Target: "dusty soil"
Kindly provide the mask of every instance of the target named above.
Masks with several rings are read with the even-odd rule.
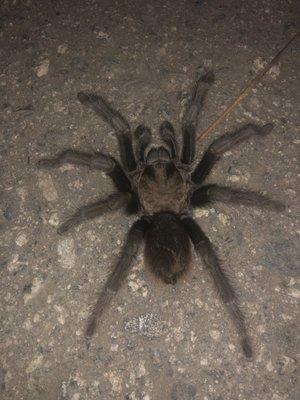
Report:
[[[300,291],[297,287],[296,220],[297,146],[300,140],[297,133],[299,94],[299,40],[294,42],[278,63],[252,93],[209,138],[198,146],[198,157],[212,139],[245,123],[275,122],[274,132],[263,140],[252,140],[226,154],[211,176],[210,181],[261,190],[286,203],[288,209],[281,214],[241,207],[235,209],[222,205],[196,212],[197,219],[216,246],[239,294],[255,349],[255,359],[249,363],[241,353],[235,332],[199,259],[195,257],[191,272],[175,287],[161,285],[144,269],[142,253],[138,258],[126,283],[108,310],[89,349],[84,339],[84,330],[88,314],[116,259],[125,234],[134,219],[119,212],[84,224],[62,238],[56,234],[56,227],[78,206],[113,191],[111,183],[104,175],[81,168],[67,167],[49,172],[38,172],[34,164],[41,157],[54,155],[62,149],[101,150],[118,156],[116,139],[111,129],[95,115],[80,104],[76,97],[77,91],[84,90],[105,94],[134,126],[143,121],[155,130],[163,120],[170,119],[180,133],[180,118],[197,68],[205,63],[215,70],[216,80],[202,113],[199,132],[212,122],[252,77],[263,67],[297,30],[297,1],[148,1],[87,0],[83,1],[2,1],[0,19],[1,169],[1,342],[0,397],[4,400],[66,399],[187,400],[296,400],[296,307]]]

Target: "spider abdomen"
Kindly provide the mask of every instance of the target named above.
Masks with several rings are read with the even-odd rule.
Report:
[[[191,257],[190,248],[190,241],[185,229],[181,224],[179,217],[172,213],[157,213],[152,218],[151,224],[146,233],[145,244],[145,258],[146,264],[154,273],[158,277],[168,284],[175,284],[178,278],[186,272],[189,266]]]

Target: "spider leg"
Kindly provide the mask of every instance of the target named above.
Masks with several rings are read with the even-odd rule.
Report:
[[[214,81],[214,75],[212,71],[206,70],[206,68],[202,68],[200,72],[199,77],[194,86],[192,93],[191,99],[188,104],[184,115],[182,124],[183,138],[183,145],[181,155],[181,162],[184,164],[190,164],[193,162],[195,154],[196,135],[196,131],[198,120],[199,113],[201,109],[206,95],[210,87]]]
[[[130,191],[131,186],[130,182],[128,178],[117,161],[113,157],[105,155],[101,153],[89,154],[88,153],[71,150],[66,150],[62,152],[56,157],[49,159],[42,159],[38,161],[37,166],[40,169],[49,169],[59,167],[62,165],[67,164],[81,165],[89,167],[91,169],[100,170],[106,172],[108,176],[112,179],[117,189],[123,192],[126,191]]]
[[[161,125],[159,130],[160,136],[163,142],[167,145],[171,152],[171,158],[173,159],[177,159],[178,157],[178,144],[176,139],[174,127],[168,121],[164,121]]]
[[[238,305],[237,297],[233,288],[227,276],[221,267],[219,260],[210,241],[195,221],[190,218],[184,218],[182,221],[192,241],[196,251],[202,258],[212,278],[222,300],[226,306],[233,321],[241,338],[241,342],[244,354],[248,358],[252,357],[252,350],[249,338],[246,329],[243,315]]]
[[[151,132],[149,128],[143,125],[139,125],[135,130],[134,135],[138,142],[137,154],[138,156],[139,161],[142,162],[145,160],[145,151],[151,141],[151,136],[152,138]]]
[[[214,202],[220,202],[232,204],[243,205],[251,207],[258,207],[280,212],[285,210],[285,205],[279,201],[273,200],[257,192],[239,189],[235,189],[228,187],[224,186],[212,185],[207,185],[198,189],[192,194],[191,199],[191,203],[193,207],[197,207],[205,205]]]
[[[133,260],[136,256],[148,225],[146,221],[141,219],[135,222],[130,229],[128,233],[120,256],[118,262],[105,285],[96,303],[89,319],[86,331],[86,336],[90,337],[94,334],[98,321],[104,310],[104,309],[110,302],[121,286],[121,285],[127,276]]]
[[[273,124],[269,123],[261,127],[253,124],[248,124],[236,131],[232,133],[224,135],[215,140],[208,148],[192,174],[192,181],[197,184],[201,184],[206,178],[216,163],[221,157],[222,154],[231,149],[238,144],[248,139],[253,136],[265,136],[269,134],[273,128]]]
[[[110,212],[121,208],[128,205],[131,195],[128,193],[113,193],[106,198],[79,208],[70,218],[61,225],[59,227],[57,231],[60,234],[64,233],[70,229],[87,220],[99,217],[100,216],[107,212]]]
[[[93,94],[87,94],[80,92],[78,94],[78,98],[81,103],[93,109],[97,114],[101,116],[103,120],[110,124],[115,131],[119,144],[121,158],[124,168],[129,171],[132,171],[136,169],[136,161],[134,155],[132,143],[132,138],[129,125],[125,118],[118,112],[112,109],[109,103],[100,96]]]

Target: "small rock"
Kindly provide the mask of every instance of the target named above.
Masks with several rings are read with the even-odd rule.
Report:
[[[296,289],[289,289],[287,292],[288,295],[295,298],[299,300],[300,298],[300,291]]]
[[[173,386],[173,387],[171,395],[171,399],[174,400],[194,400],[196,396],[196,389],[195,385],[191,384],[182,383],[178,383]]]
[[[263,61],[261,57],[259,57],[255,59],[253,63],[253,69],[255,73],[259,72],[260,71],[265,67],[266,63],[266,61]]]
[[[266,365],[266,367],[267,371],[272,372],[274,369],[274,367],[271,360],[269,360],[269,361]]]
[[[51,176],[47,173],[43,171],[39,171],[38,174],[38,184],[40,188],[42,191],[43,195],[47,201],[53,201],[57,199],[58,197],[57,192],[54,186]]]
[[[18,246],[21,247],[25,245],[28,241],[27,237],[25,233],[19,233],[15,241]]]
[[[209,217],[210,213],[210,211],[206,209],[197,209],[195,212],[195,214],[196,218],[207,217]]]
[[[236,175],[232,175],[227,178],[229,181],[234,183],[239,182],[242,180],[240,176]]]
[[[197,298],[193,301],[195,301],[195,303],[199,308],[203,308],[204,304],[202,300],[199,298]]]
[[[76,258],[75,250],[74,245],[74,240],[71,238],[65,238],[61,240],[60,240],[58,244],[58,248],[57,250],[60,257],[60,261],[62,268],[70,269],[74,267]]]
[[[222,225],[226,226],[224,225],[229,225],[230,223],[229,217],[226,215],[222,213],[219,213],[218,216],[218,218],[222,224]]]
[[[147,313],[133,318],[129,320],[125,323],[125,330],[131,333],[136,334],[140,334],[140,335],[152,338],[156,337],[160,337],[162,333],[164,328],[164,324],[159,319],[158,315],[151,313]]]
[[[60,324],[63,325],[65,324],[65,317],[66,315],[65,311],[62,306],[56,305],[54,305],[54,309],[56,310],[58,314],[57,319]]]
[[[144,360],[140,360],[138,367],[137,376],[139,378],[140,378],[146,375],[145,361]]]
[[[96,37],[99,39],[104,40],[108,40],[110,37],[111,36],[107,33],[103,31],[99,31],[95,30]]]
[[[275,80],[276,79],[277,79],[280,74],[280,63],[277,64],[272,66],[268,72],[268,74],[271,78]]]
[[[59,219],[57,213],[53,213],[50,217],[48,221],[49,224],[54,227],[58,227],[59,225]]]
[[[68,48],[69,47],[65,44],[62,44],[58,46],[57,51],[59,54],[65,54]]]
[[[48,74],[50,62],[49,59],[44,59],[38,66],[34,68],[34,70],[37,76],[40,77],[44,76]]]
[[[114,352],[118,351],[119,345],[117,344],[112,344],[110,348],[110,350]]]

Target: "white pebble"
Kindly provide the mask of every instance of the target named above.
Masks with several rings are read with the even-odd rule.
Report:
[[[58,227],[59,223],[59,219],[57,213],[53,213],[50,217],[48,221],[49,224],[54,227]]]
[[[25,233],[20,233],[17,237],[15,243],[16,241],[16,244],[20,247],[24,246],[28,241],[27,237]]]
[[[57,51],[59,54],[65,54],[68,48],[69,47],[65,44],[62,44],[58,46]]]
[[[218,213],[218,218],[223,225],[228,225],[230,224],[229,217],[226,215],[222,213],[220,213],[219,215]]]
[[[299,299],[300,299],[300,291],[296,289],[289,289],[287,292],[288,295],[294,298]]]
[[[58,248],[57,250],[60,257],[60,263],[62,267],[63,268],[70,269],[74,267],[76,258],[75,250],[74,245],[74,240],[71,238],[65,238],[61,240],[60,240],[58,244]]]
[[[40,77],[44,76],[48,74],[50,62],[49,59],[44,59],[38,66],[34,68],[34,70],[37,76]]]

